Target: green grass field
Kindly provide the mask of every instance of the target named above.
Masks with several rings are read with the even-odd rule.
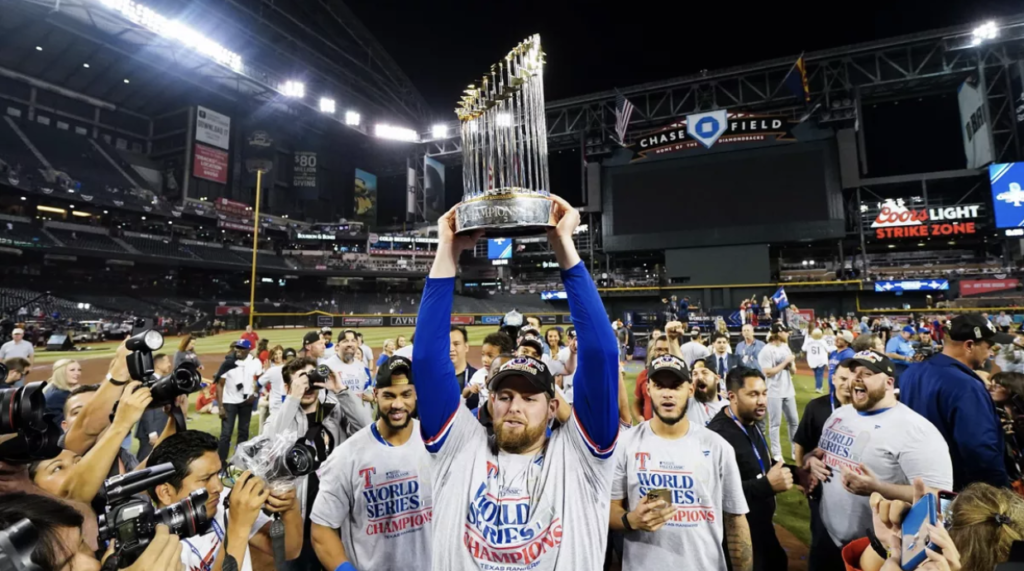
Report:
[[[805,497],[796,488],[779,496],[775,520],[807,545],[810,541],[808,506]],[[36,364],[49,363],[61,358],[72,357],[79,359],[110,359],[113,355],[116,344],[112,343],[94,344],[95,350],[72,352],[37,352]],[[257,331],[261,338],[269,339],[271,347],[278,344],[297,349],[301,349],[301,338],[310,329],[266,329]],[[367,343],[378,356],[385,339],[395,339],[398,335],[412,336],[414,327],[395,327],[391,328],[362,328]],[[239,337],[239,332],[230,332],[197,340],[196,351],[201,355],[222,355],[227,353],[230,344]],[[813,377],[809,375],[796,375],[795,380],[798,411],[801,416],[808,401],[817,396],[814,392]],[[192,412],[189,427],[216,435],[220,435],[220,419],[215,415],[202,415]],[[637,361],[627,366],[626,380],[630,401],[632,401],[636,378],[642,367],[642,362]],[[468,327],[471,346],[478,347],[483,336],[495,329],[491,326]],[[781,433],[783,453],[788,458],[792,453],[784,418]],[[168,338],[163,352],[173,353],[177,348],[178,338]],[[257,415],[253,413],[250,435],[257,435]],[[343,328],[335,327],[334,332],[337,337]]]

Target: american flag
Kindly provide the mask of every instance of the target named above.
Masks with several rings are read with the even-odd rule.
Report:
[[[617,95],[615,112],[616,114],[616,124],[615,128],[620,144],[625,145],[625,138],[629,123],[634,107],[622,94]]]

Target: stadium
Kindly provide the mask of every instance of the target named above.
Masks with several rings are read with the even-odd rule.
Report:
[[[82,384],[102,383],[121,341],[143,330],[159,330],[169,355],[190,335],[208,384],[247,326],[272,346],[302,350],[308,332],[357,330],[377,360],[387,341],[413,336],[440,238],[438,219],[471,192],[459,122],[449,109],[465,86],[509,47],[467,57],[467,65],[441,73],[461,76],[440,104],[421,93],[424,72],[388,54],[412,49],[383,41],[396,35],[375,7],[356,10],[336,0],[268,2],[153,0],[0,0],[0,344],[20,330],[35,349],[27,381],[50,380],[54,363],[71,358],[82,365]],[[632,406],[657,331],[678,320],[706,336],[723,332],[734,349],[746,324],[765,342],[779,318],[793,331],[787,343],[798,360],[794,394],[800,416],[817,393],[803,345],[816,328],[843,330],[885,323],[884,332],[925,323],[914,350],[928,357],[945,324],[960,314],[1009,315],[1015,332],[1024,319],[1024,153],[1024,16],[1004,15],[990,22],[967,20],[933,29],[760,59],[755,49],[717,69],[666,69],[632,83],[615,79],[588,92],[574,91],[564,66],[547,64],[548,95],[543,110],[550,188],[582,213],[572,241],[599,292],[608,324],[622,320],[625,391]],[[451,325],[466,327],[469,364],[480,367],[483,341],[516,312],[562,334],[573,326],[569,296],[548,237],[535,232],[525,236],[486,236],[459,257]],[[795,488],[778,495],[773,523],[792,570],[808,570],[811,533],[806,494]],[[194,393],[188,427],[220,435],[220,418],[198,412]],[[780,443],[786,459],[795,454],[786,429]],[[545,45],[553,63],[564,38]],[[559,34],[549,22],[541,33],[545,39]],[[516,26],[514,40],[537,31]],[[262,429],[254,412],[250,435]]]

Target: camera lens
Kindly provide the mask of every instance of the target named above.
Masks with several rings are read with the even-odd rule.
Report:
[[[204,488],[192,492],[188,497],[176,503],[156,511],[154,515],[154,520],[167,526],[171,533],[183,538],[192,537],[201,533],[208,522],[205,502],[208,498],[208,493]]]
[[[299,477],[313,472],[315,468],[315,451],[310,447],[302,443],[298,443],[287,452],[285,459],[285,464],[294,477]]]
[[[23,430],[38,431],[45,431],[46,425],[43,417],[45,410],[45,398],[41,390],[44,383],[33,383],[16,389],[0,389],[0,434],[16,433]]]

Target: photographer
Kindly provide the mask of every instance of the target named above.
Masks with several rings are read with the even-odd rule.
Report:
[[[235,422],[237,417],[238,423],[236,444],[247,441],[249,437],[250,421],[253,410],[253,403],[259,397],[255,387],[256,379],[263,373],[263,367],[259,360],[250,353],[252,346],[249,340],[243,338],[233,344],[235,360],[226,359],[214,379],[217,383],[217,396],[220,407],[218,413],[222,421],[219,445],[219,452],[222,463],[227,460],[232,434],[235,430]]]
[[[8,370],[8,375],[5,382],[6,386],[1,388],[19,388],[25,384],[25,380],[31,368],[31,364],[27,359],[20,357],[12,357],[5,360],[4,363]]]
[[[20,493],[4,495],[4,502],[0,503],[0,529],[6,529],[24,519],[30,520],[38,536],[30,560],[44,571],[98,571],[102,565],[95,557],[84,536],[83,526],[86,522],[80,513],[62,501],[45,496]],[[129,571],[180,571],[182,546],[178,537],[169,533],[166,526],[158,524],[153,540],[135,563],[125,569]]]
[[[202,536],[183,539],[182,561],[190,571],[221,571],[224,560],[224,550],[220,549],[226,538],[229,553],[238,563],[238,571],[252,571],[249,546],[272,557],[273,550],[269,531],[271,520],[261,509],[281,514],[285,529],[285,559],[293,559],[299,555],[303,541],[302,520],[294,491],[278,497],[272,496],[261,479],[244,471],[230,490],[230,508],[223,507],[228,496],[219,476],[223,468],[218,455],[218,441],[212,436],[203,432],[189,430],[170,437],[156,447],[149,458],[154,466],[168,462],[174,465],[175,473],[166,483],[158,485],[148,492],[160,508],[179,502],[195,490],[205,488],[209,495],[206,504],[206,511],[212,523],[210,531]]]
[[[93,447],[84,456],[65,449],[55,458],[32,463],[29,467],[29,475],[39,487],[59,497],[88,503],[93,502],[108,475],[130,470],[136,466],[120,466],[118,460],[121,450],[121,442],[143,415],[152,399],[149,389],[142,386],[138,381],[127,385],[127,393],[120,401],[113,421]],[[74,404],[74,395],[68,402]]]
[[[138,423],[135,435],[140,444],[136,456],[142,459],[146,458],[151,452],[170,417],[162,407],[147,409],[143,414]],[[156,354],[153,359],[154,375],[160,378],[172,374],[172,359],[166,354]]]

